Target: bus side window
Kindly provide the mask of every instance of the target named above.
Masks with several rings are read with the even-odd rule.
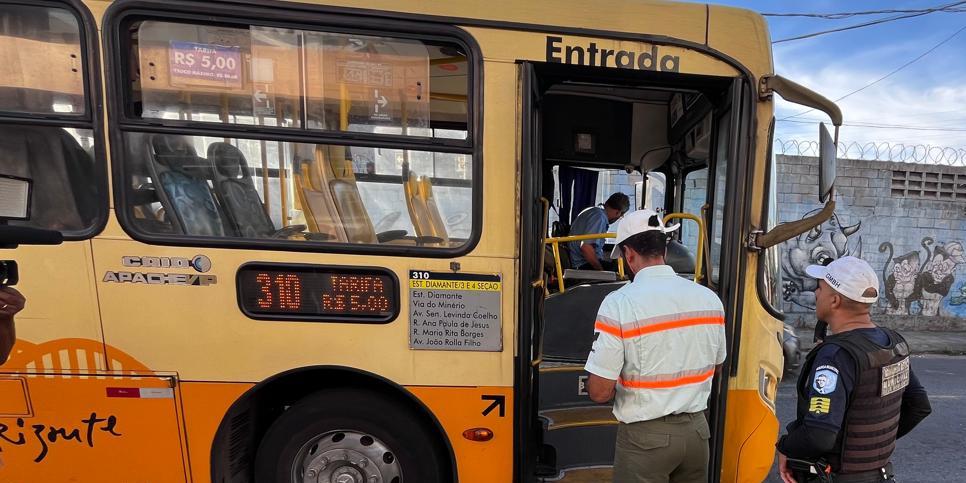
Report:
[[[146,234],[230,238],[240,241],[276,239],[360,245],[389,244],[433,249],[462,247],[473,234],[473,148],[469,142],[469,61],[465,48],[453,42],[372,34],[316,31],[242,24],[228,25],[137,19],[128,24],[131,70],[128,115],[163,124],[174,119],[186,149],[178,160],[151,149],[141,154],[134,146],[145,143],[139,126],[119,123],[129,149],[122,163],[128,202],[126,217],[136,230]],[[364,146],[328,141],[333,136],[343,137],[349,132],[382,139]],[[222,132],[204,132],[238,124],[248,125],[251,139],[228,137]],[[408,186],[419,198],[407,197],[404,165],[419,175],[419,185]],[[276,139],[282,129],[303,140]],[[411,147],[403,150],[395,140],[404,136]],[[449,144],[449,152],[434,152],[438,144]],[[429,213],[428,219],[414,219],[417,213]]]
[[[94,156],[94,131],[80,127],[35,126],[17,122],[18,117],[41,114],[54,124],[71,122],[74,126],[88,118],[80,24],[77,16],[66,8],[2,4],[0,8],[0,82],[0,116],[4,121],[0,126],[0,174],[30,178],[33,182],[29,221],[10,221],[16,225],[25,225],[61,231],[67,236],[79,235],[93,227],[102,207],[98,205],[103,180],[98,179]]]

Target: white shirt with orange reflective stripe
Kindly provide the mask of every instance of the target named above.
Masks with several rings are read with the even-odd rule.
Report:
[[[667,264],[641,269],[631,283],[608,295],[601,304],[595,326],[595,340],[585,368],[588,372],[607,379],[617,380],[614,414],[619,421],[629,423],[654,419],[671,414],[700,412],[706,409],[716,365],[724,363],[726,352],[723,305],[715,293],[707,288],[680,277]]]

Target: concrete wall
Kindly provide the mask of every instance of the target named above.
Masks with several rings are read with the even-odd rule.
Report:
[[[873,311],[876,321],[890,327],[908,330],[966,330],[966,167],[955,167],[839,159],[835,216],[817,229],[786,242],[782,255],[785,309],[790,322],[806,327],[814,323],[814,281],[804,276],[804,267],[825,257],[858,256],[869,262],[880,276],[882,296]],[[792,221],[818,210],[818,158],[778,155],[778,196],[780,221]]]

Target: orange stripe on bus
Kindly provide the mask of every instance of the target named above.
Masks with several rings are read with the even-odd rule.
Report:
[[[620,327],[616,327],[609,325],[603,323],[599,321],[595,321],[595,330],[608,333],[617,337],[622,337],[622,332]]]
[[[711,378],[716,370],[712,369],[707,372],[695,375],[666,380],[650,381],[629,381],[621,378],[620,382],[622,386],[631,388],[642,389],[655,389],[672,388],[697,383],[703,382]]]
[[[623,338],[632,338],[651,333],[680,328],[701,325],[724,325],[724,317],[698,317],[648,325],[627,331],[623,333]]]

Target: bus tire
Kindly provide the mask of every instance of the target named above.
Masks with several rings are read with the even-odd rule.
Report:
[[[445,454],[441,449],[442,445],[423,421],[403,404],[381,393],[361,389],[340,388],[317,392],[295,403],[270,426],[260,443],[255,458],[255,482],[291,483],[309,481],[342,481],[368,483],[374,474],[380,483],[444,483],[452,479],[446,473]]]

